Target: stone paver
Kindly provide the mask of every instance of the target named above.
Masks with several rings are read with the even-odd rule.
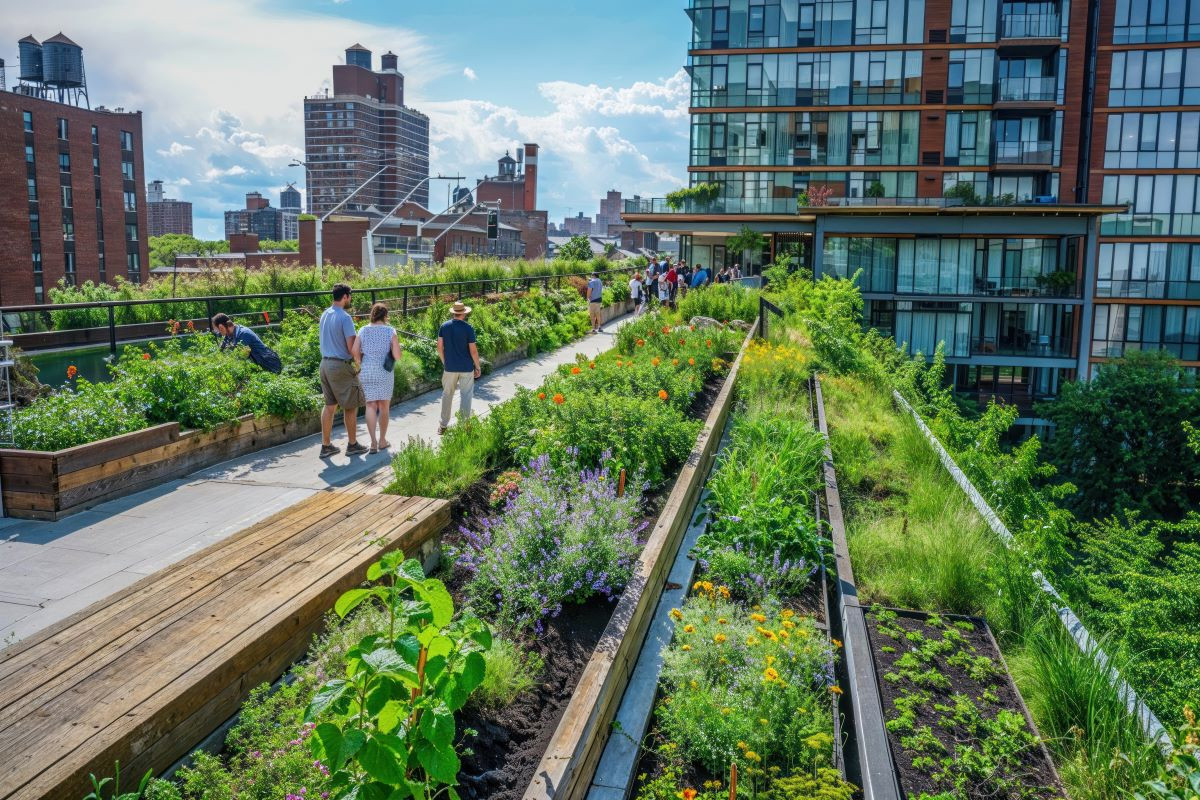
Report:
[[[319,434],[204,469],[184,478],[94,507],[55,523],[0,519],[0,648],[37,631],[140,579],[314,494],[354,482],[390,465],[388,453],[352,458],[340,455],[325,461],[318,460]],[[559,350],[501,368],[476,385],[473,409],[476,415],[515,395],[519,386],[534,388],[559,365],[573,360],[576,353],[594,356],[614,346],[617,320],[598,333]],[[392,407],[389,440],[397,447],[412,435],[436,442],[441,392],[433,392]],[[334,442],[345,449],[345,430],[336,428]],[[359,415],[359,440],[368,441]]]

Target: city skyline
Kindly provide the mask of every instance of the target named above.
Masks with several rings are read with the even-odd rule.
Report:
[[[15,73],[17,40],[30,33],[42,39],[61,29],[85,47],[91,104],[144,111],[146,179],[163,179],[166,195],[193,203],[197,237],[221,238],[224,211],[239,207],[248,190],[274,196],[291,181],[303,186],[303,170],[286,165],[304,154],[303,96],[321,93],[329,83],[329,64],[343,62],[345,48],[358,41],[378,54],[394,49],[406,81],[406,104],[429,115],[431,122],[431,172],[467,175],[470,182],[493,172],[496,155],[531,140],[543,144],[542,203],[553,220],[589,207],[613,185],[628,193],[661,193],[686,183],[687,122],[682,43],[690,27],[675,8],[649,11],[624,0],[607,8],[603,25],[590,24],[580,8],[548,11],[531,2],[513,3],[502,20],[469,14],[470,2],[451,2],[404,16],[404,27],[391,23],[397,15],[382,4],[370,2],[238,3],[222,0],[197,7],[175,2],[152,5],[142,0],[124,0],[99,15],[81,3],[69,0],[11,10],[0,23],[0,55]],[[538,45],[531,57],[513,60],[511,48],[489,46],[512,30],[534,29]],[[448,189],[435,181],[429,203],[440,208]],[[578,59],[573,42],[606,58]],[[150,47],[128,48],[129,39],[149,42]],[[627,50],[629,58],[611,58],[615,50]]]

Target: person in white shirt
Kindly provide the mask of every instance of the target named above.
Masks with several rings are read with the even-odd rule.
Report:
[[[657,282],[659,303],[665,307],[669,306],[671,289],[671,283],[667,276],[666,270],[659,273]]]
[[[629,282],[630,295],[635,307],[634,312],[635,316],[641,314],[644,309],[645,299],[645,294],[641,275],[635,271]]]

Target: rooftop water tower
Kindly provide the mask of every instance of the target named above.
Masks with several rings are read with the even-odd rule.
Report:
[[[33,36],[29,35],[18,41],[19,72],[18,76],[20,81],[40,84],[43,79],[43,54],[42,45]]]
[[[31,34],[18,42],[20,62],[18,91],[28,95],[76,105],[88,105],[88,101],[82,51],[80,46],[60,32],[40,44]]]

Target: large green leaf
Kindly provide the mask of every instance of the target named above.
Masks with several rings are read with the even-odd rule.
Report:
[[[350,685],[344,680],[336,679],[328,682],[319,688],[310,702],[305,712],[305,721],[313,721],[344,696]]]
[[[411,709],[410,703],[400,700],[391,700],[386,703],[377,716],[377,726],[382,733],[391,733],[395,731],[401,721],[407,717]]]
[[[406,665],[415,670],[419,663],[420,652],[422,648],[421,644],[417,637],[411,633],[406,633],[398,637],[395,643],[395,650],[402,658]]]
[[[437,747],[428,742],[422,742],[417,748],[416,752],[418,761],[431,778],[442,783],[453,785],[457,783],[457,777],[460,767],[459,759],[452,747]]]
[[[371,667],[375,673],[386,673],[403,669],[409,665],[406,658],[393,647],[380,647],[362,657],[364,662]]]
[[[422,594],[424,598],[430,605],[433,612],[433,625],[439,628],[443,628],[451,623],[454,612],[454,606],[452,597],[442,581],[432,578],[424,581]]]
[[[336,772],[346,763],[342,751],[343,736],[339,727],[327,722],[319,724],[314,730],[310,742],[310,750],[316,759],[323,762],[329,769]]]
[[[459,685],[468,693],[477,688],[483,681],[486,669],[486,660],[480,652],[470,652],[466,656],[461,674],[459,678]]]
[[[401,565],[399,569],[400,574],[415,582],[423,582],[425,579],[425,572],[420,562],[415,559],[407,559]]]
[[[453,712],[443,703],[437,702],[426,708],[421,717],[419,727],[421,734],[439,748],[450,747],[453,743],[455,731],[455,724]]]
[[[370,777],[394,787],[401,784],[404,779],[404,772],[407,760],[407,753],[399,737],[377,733],[368,736],[358,756],[358,762]]]
[[[368,598],[375,594],[375,589],[368,589],[360,588],[350,590],[341,595],[335,603],[334,609],[340,618],[344,618],[355,608]]]

